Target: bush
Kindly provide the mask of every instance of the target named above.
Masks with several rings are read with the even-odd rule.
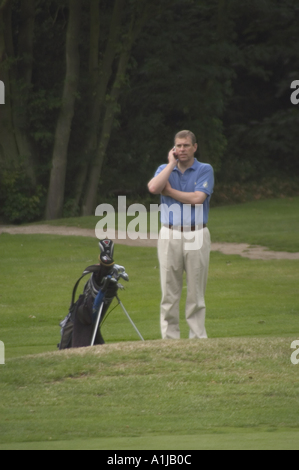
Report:
[[[44,204],[45,191],[42,186],[33,187],[31,182],[22,169],[18,169],[16,170],[4,171],[0,177],[0,194],[1,214],[7,222],[18,224],[32,222],[38,219],[42,216]]]
[[[240,182],[232,181],[229,185],[229,183],[216,182],[213,196],[211,201],[213,206],[236,204],[259,200],[278,198],[294,197],[299,196],[299,177],[289,178],[270,177],[255,181]]]

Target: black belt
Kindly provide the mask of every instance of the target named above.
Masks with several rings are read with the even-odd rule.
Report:
[[[187,231],[191,231],[193,232],[198,229],[199,226],[184,227],[182,226],[180,227],[176,227],[182,232]],[[164,226],[170,229],[173,229],[174,227],[175,226],[171,225],[164,224]],[[203,228],[205,228],[208,226],[205,224],[203,224]]]

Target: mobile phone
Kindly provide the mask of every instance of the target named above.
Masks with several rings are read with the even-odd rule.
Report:
[[[174,154],[173,152],[174,157],[178,158],[176,157],[178,157],[175,151],[176,151],[176,147],[174,145],[173,150]]]

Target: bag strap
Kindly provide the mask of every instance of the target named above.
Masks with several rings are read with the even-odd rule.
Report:
[[[74,305],[75,301],[75,299],[76,291],[80,282],[85,276],[89,274],[98,272],[101,268],[101,266],[99,265],[94,265],[87,267],[84,271],[82,275],[78,280],[75,285],[73,289],[71,304],[70,308]]]

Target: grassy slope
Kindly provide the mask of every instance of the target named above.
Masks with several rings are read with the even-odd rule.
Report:
[[[286,445],[282,433],[297,432],[299,427],[297,368],[290,363],[290,339],[268,338],[261,339],[227,338],[202,341],[159,341],[119,344],[68,352],[52,353],[9,360],[5,368],[1,370],[1,440],[3,449],[4,442],[49,441],[114,438],[138,438],[146,436],[168,436],[165,449],[171,449],[171,435],[176,439],[183,435],[197,435],[219,433],[243,432],[259,433],[267,431],[280,436],[282,445]],[[216,446],[215,435],[212,439]]]

